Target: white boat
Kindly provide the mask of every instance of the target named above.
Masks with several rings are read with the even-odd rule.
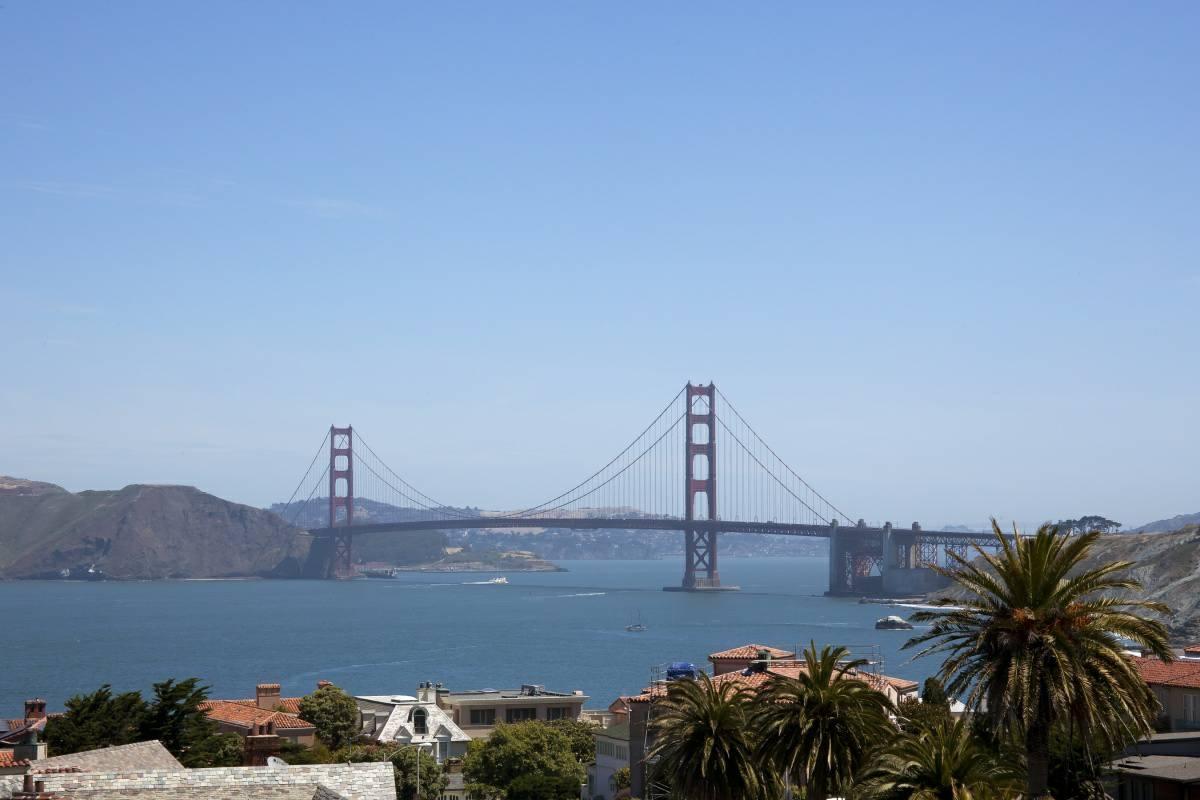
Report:
[[[644,632],[648,629],[646,625],[643,624],[640,618],[640,612],[639,610],[636,620],[632,623],[626,626],[625,629],[628,632]]]
[[[875,624],[876,630],[913,630],[913,625],[902,618],[902,617],[892,615],[879,619]]]
[[[503,576],[497,576],[493,578],[482,582],[481,583],[489,585],[507,585],[509,582],[507,578]]]

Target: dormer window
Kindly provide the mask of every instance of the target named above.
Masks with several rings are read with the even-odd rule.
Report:
[[[416,707],[411,713],[410,718],[413,728],[415,734],[427,734],[427,713],[424,708]]]

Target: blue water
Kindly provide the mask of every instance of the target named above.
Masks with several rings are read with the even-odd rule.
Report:
[[[58,709],[69,696],[110,682],[117,689],[143,689],[166,677],[200,676],[218,697],[251,697],[256,682],[280,682],[285,694],[304,694],[324,677],[357,694],[413,693],[420,680],[439,681],[454,689],[509,688],[533,682],[561,692],[580,688],[591,697],[587,707],[604,707],[616,696],[638,691],[649,679],[652,665],[680,659],[703,664],[708,653],[754,641],[790,649],[809,642],[880,646],[887,673],[921,680],[938,666],[899,650],[909,633],[873,630],[875,619],[898,610],[824,596],[828,562],[821,558],[725,559],[722,580],[742,586],[740,593],[696,594],[663,592],[660,587],[679,582],[681,565],[677,560],[560,562],[570,571],[559,573],[509,573],[510,586],[470,584],[491,575],[402,573],[400,579],[343,582],[283,581],[101,583],[27,582],[0,583],[5,645],[0,652],[0,718],[19,715],[23,698],[41,696]],[[630,634],[623,629],[639,611],[649,631]]]

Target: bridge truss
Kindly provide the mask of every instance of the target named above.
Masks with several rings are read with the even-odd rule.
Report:
[[[725,531],[831,538],[831,591],[854,593],[889,566],[915,570],[946,559],[946,550],[996,543],[989,535],[923,531],[918,527],[892,539],[891,526],[873,527],[854,521],[814,489],[774,451],[715,386],[688,383],[638,436],[601,468],[567,490],[535,506],[507,512],[489,512],[446,504],[423,493],[384,462],[355,428],[331,427],[306,473],[281,514],[287,522],[307,530],[328,553],[328,577],[354,576],[353,536],[368,533],[450,529],[526,528],[615,529],[684,532],[685,565],[679,590],[720,591],[719,535]],[[327,464],[320,458],[328,447]]]

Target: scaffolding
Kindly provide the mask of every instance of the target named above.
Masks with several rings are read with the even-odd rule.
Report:
[[[663,663],[650,666],[650,681],[647,688],[652,697],[648,707],[643,739],[643,754],[648,754],[653,743],[652,731],[657,704],[654,700],[655,694],[665,697],[669,680],[667,676],[672,663]],[[669,800],[671,794],[669,785],[661,781],[654,781],[657,760],[644,755],[643,760],[644,787],[643,800]]]

